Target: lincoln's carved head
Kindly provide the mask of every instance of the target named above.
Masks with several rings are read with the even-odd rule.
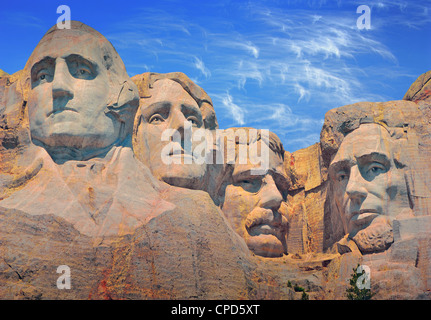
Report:
[[[347,134],[342,142],[338,151],[331,163],[329,171],[333,187],[333,199],[340,213],[346,234],[356,243],[362,252],[372,252],[384,250],[393,242],[392,219],[410,210],[409,196],[403,168],[405,166],[400,159],[401,148],[399,142],[390,133],[386,126],[376,123],[363,123],[358,128]]]
[[[63,162],[69,159],[84,160],[99,155],[113,146],[122,143],[132,131],[134,117],[139,99],[137,88],[127,75],[124,64],[111,43],[99,33],[90,27],[79,22],[71,21],[71,29],[58,29],[56,25],[46,33],[30,56],[25,69],[29,76],[30,88],[27,98],[31,136],[33,142],[46,148],[56,162]]]

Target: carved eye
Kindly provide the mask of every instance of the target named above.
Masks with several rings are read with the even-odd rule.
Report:
[[[348,178],[349,177],[345,174],[340,174],[338,177],[338,181],[342,181]]]
[[[77,70],[75,77],[81,79],[89,79],[93,77],[92,71],[90,69],[83,65],[81,65]]]
[[[187,122],[188,121],[191,123],[193,127],[198,127],[200,124],[198,120],[195,116],[191,116],[187,118]]]
[[[386,167],[384,165],[377,162],[375,162],[371,164],[368,170],[368,172],[372,173],[376,175],[377,174],[384,173],[386,171]]]
[[[39,81],[48,80],[47,78],[48,74],[45,70],[42,70],[38,72],[37,76],[37,80]]]
[[[148,122],[151,124],[159,124],[163,122],[164,122],[164,118],[159,114],[155,114],[151,116]]]
[[[51,58],[44,58],[44,59],[36,63],[31,69],[31,87],[33,88],[39,85],[40,84],[44,84],[53,80],[53,76],[55,71],[55,67],[54,60]]]
[[[259,191],[261,187],[262,183],[262,178],[260,177],[258,178],[242,179],[237,182],[237,185],[241,187],[246,191],[248,192],[255,193]]]
[[[97,67],[87,60],[82,57],[76,55],[72,55],[67,58],[66,59],[70,74],[75,78],[77,79],[84,80],[90,80],[94,79],[97,75]]]
[[[348,173],[344,171],[341,171],[337,173],[335,177],[338,182],[342,182],[345,181],[349,179],[349,175]]]

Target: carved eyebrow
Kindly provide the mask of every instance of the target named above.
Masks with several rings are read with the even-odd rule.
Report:
[[[337,160],[337,161],[330,164],[330,168],[338,169],[341,168],[349,167],[353,165],[355,161],[351,159],[340,159],[342,160]]]
[[[332,176],[337,172],[341,170],[343,170],[350,169],[355,163],[355,161],[350,159],[343,159],[330,164],[329,171],[330,176]]]
[[[374,153],[367,154],[357,157],[357,162],[361,165],[363,165],[367,163],[368,162],[375,161],[380,162],[385,165],[389,165],[390,163],[390,161],[389,156],[383,153],[376,152],[372,152]]]
[[[83,57],[82,55],[76,54],[71,54],[64,57],[63,58],[68,62],[74,61],[76,60],[80,62],[82,62],[86,64],[91,68],[92,68],[92,71],[97,71],[98,67],[98,63],[91,59]]]
[[[270,169],[268,172],[272,172],[274,179],[277,185],[277,182],[280,182],[287,185],[288,186],[290,182],[290,181],[287,176],[283,173],[279,172],[280,171],[274,170],[274,171]]]
[[[47,56],[46,56],[34,64],[33,65],[31,69],[31,74],[33,74],[37,70],[47,64],[53,64],[53,63],[55,59],[53,57]]]
[[[186,104],[182,104],[181,107],[181,111],[186,118],[192,116],[196,117],[199,124],[199,126],[204,125],[203,121],[203,117],[200,109],[194,105]]]
[[[234,172],[232,176],[234,182],[237,182],[243,179],[252,179],[261,178],[265,175],[259,175],[253,174],[251,173],[251,169],[247,169],[238,172]]]
[[[171,107],[171,103],[168,101],[157,101],[144,108],[143,107],[142,114],[146,119],[152,115],[157,112],[162,113],[166,115],[169,113]]]
[[[189,104],[182,104],[181,106],[181,110],[183,114],[194,114],[200,116],[201,116],[201,112],[199,108],[199,107]]]

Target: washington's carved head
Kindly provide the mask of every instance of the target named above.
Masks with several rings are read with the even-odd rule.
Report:
[[[195,84],[183,73],[177,72],[168,74],[146,73],[135,80],[139,87],[141,98],[140,107],[135,120],[133,143],[135,153],[140,161],[149,167],[155,177],[172,185],[200,190],[208,166],[204,163],[197,163],[193,157],[193,151],[201,141],[197,140],[192,141],[191,136],[187,137],[187,131],[192,135],[199,129],[214,130],[218,127],[215,114],[211,100],[204,90]],[[169,132],[175,132],[178,136],[176,141],[171,141],[162,137]],[[190,143],[190,149],[185,146]],[[169,143],[171,147],[167,147]]]
[[[329,172],[333,186],[333,198],[341,216],[345,231],[355,242],[362,252],[372,252],[384,250],[393,242],[392,219],[410,210],[410,204],[407,186],[404,174],[404,165],[400,159],[400,145],[383,124],[373,123],[363,123],[355,130],[347,134],[342,142],[338,151],[331,163]]]
[[[270,131],[269,136],[265,137],[261,134],[261,130],[257,130],[249,128],[233,128],[226,131],[233,131],[235,138],[235,163],[227,166],[226,174],[223,178],[225,183],[220,193],[220,205],[224,214],[236,232],[244,238],[250,250],[258,255],[266,257],[278,257],[287,252],[287,231],[288,225],[286,199],[287,192],[290,183],[285,172],[283,163],[284,157],[284,149],[278,137]],[[269,157],[266,170],[255,170],[262,166],[250,160],[253,148],[262,152],[262,148],[267,148]],[[246,161],[240,161],[245,151]],[[251,134],[252,130],[257,131],[255,135]],[[240,137],[241,132],[244,138]]]
[[[120,143],[132,132],[133,120],[139,100],[137,89],[127,74],[123,62],[110,42],[94,29],[79,22],[71,21],[71,29],[58,29],[55,25],[43,37],[31,55],[25,69],[29,76],[30,86],[28,97],[28,108],[31,136],[34,143],[44,146],[50,153],[54,160],[63,161],[64,152],[58,150],[68,150],[79,154],[78,158],[89,158],[98,155],[99,151]]]

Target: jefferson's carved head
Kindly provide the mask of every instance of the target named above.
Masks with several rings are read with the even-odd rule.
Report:
[[[225,131],[233,130],[235,142],[235,164],[228,165],[224,177],[224,183],[219,194],[221,209],[236,232],[244,238],[250,250],[258,255],[266,257],[279,257],[287,252],[287,229],[288,225],[286,199],[287,192],[290,183],[283,167],[284,149],[278,137],[270,131],[268,136],[264,137],[261,130],[247,128],[233,128]],[[263,148],[267,148],[269,157],[266,170],[255,170],[263,166],[255,161],[250,161],[253,148],[261,153]],[[240,161],[245,152],[246,161]],[[225,148],[229,148],[229,144],[225,144]],[[253,130],[258,133],[251,134]]]
[[[193,140],[187,133],[193,134],[199,129],[214,130],[218,127],[215,114],[210,97],[184,74],[179,72],[165,74],[149,73],[134,78],[139,88],[141,98],[140,107],[135,120],[133,144],[137,158],[149,167],[155,177],[172,185],[195,189],[203,189],[202,183],[207,169],[206,163],[198,163],[194,157],[193,152],[198,144],[201,144],[204,140]],[[168,132],[176,133],[177,140],[173,141],[162,138]],[[185,146],[189,143],[190,148]],[[167,148],[168,144],[173,147]]]
[[[71,21],[71,29],[58,29],[55,25],[43,37],[33,52],[25,68],[30,78],[30,89],[28,95],[28,107],[31,136],[34,143],[44,146],[55,160],[64,161],[61,150],[69,150],[68,154],[76,154],[78,158],[89,158],[98,155],[99,151],[121,143],[132,131],[134,114],[138,105],[139,98],[136,86],[127,75],[124,64],[111,43],[99,33],[90,27],[79,22]]]
[[[385,125],[376,123],[363,123],[358,128],[347,134],[342,142],[338,151],[331,163],[329,171],[333,187],[333,199],[340,213],[346,234],[356,243],[362,252],[372,252],[384,250],[393,242],[392,219],[410,210],[409,196],[403,169],[405,165],[400,161],[401,150],[399,142],[391,134]]]

